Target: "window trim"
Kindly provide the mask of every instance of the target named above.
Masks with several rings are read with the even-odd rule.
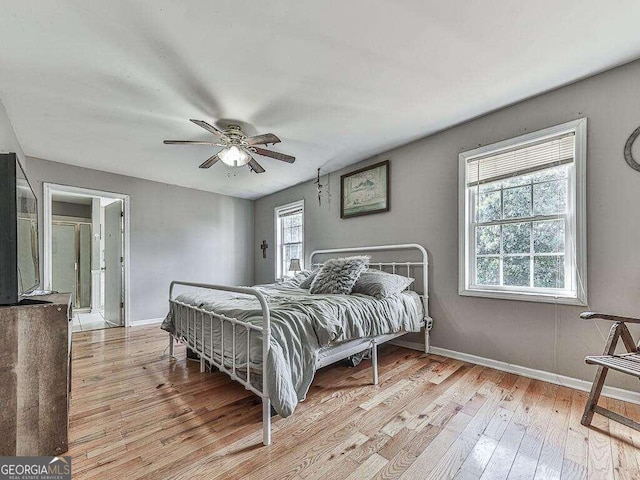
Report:
[[[459,295],[467,296],[586,306],[587,302],[587,258],[586,203],[587,118],[582,118],[572,121],[460,153],[459,158],[458,207],[459,229]],[[470,259],[471,250],[469,246],[471,229],[469,205],[469,190],[466,184],[466,169],[469,160],[477,157],[510,149],[533,142],[537,142],[571,132],[575,133],[575,153],[572,171],[572,177],[568,183],[568,205],[573,214],[569,214],[570,235],[575,237],[575,277],[576,291],[575,296],[561,296],[555,292],[547,293],[542,289],[531,289],[524,291],[516,287],[479,287],[471,284],[471,274],[473,270]],[[566,254],[571,254],[572,245],[568,245]]]
[[[282,256],[282,247],[281,230],[279,224],[280,216],[295,210],[302,209],[302,257],[300,260],[302,269],[304,269],[305,261],[305,216],[304,199],[301,200],[274,207],[274,216],[275,246],[276,250],[275,255],[275,277],[278,281],[287,277],[280,271]]]

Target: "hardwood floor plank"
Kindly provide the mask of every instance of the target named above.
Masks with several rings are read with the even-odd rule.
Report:
[[[532,465],[531,447],[536,437],[530,429],[532,424],[535,432],[536,420],[540,415],[538,406],[545,400],[544,391],[544,386],[541,382],[531,381],[528,385],[520,403],[515,408],[506,428],[502,430],[502,435],[498,438],[499,442],[481,477],[482,479],[505,478],[510,478],[526,477],[528,470],[532,468],[531,478],[535,469],[535,461]],[[529,429],[529,439],[526,438]]]
[[[514,421],[526,429],[507,478],[511,480],[528,480],[534,478],[537,465],[550,417],[549,413],[553,406],[556,391],[555,387],[541,382],[533,381],[528,389],[535,394],[529,399],[531,403],[524,408],[520,407],[514,415]]]
[[[510,422],[508,426],[493,453],[481,477],[481,480],[495,480],[506,479],[508,476],[522,440],[525,434],[525,427],[518,423]]]
[[[382,456],[374,454],[362,464],[345,479],[348,480],[367,480],[375,477],[376,474],[385,466],[388,461]]]
[[[461,466],[455,478],[475,478],[479,479],[484,471],[498,445],[499,441],[494,438],[482,435],[478,440]]]
[[[479,480],[480,476],[471,472],[467,470],[459,470],[455,476],[454,475],[453,480]]]
[[[282,466],[274,465],[272,474],[262,478],[284,479],[293,478],[309,479],[318,474],[326,474],[327,469],[330,469],[332,464],[338,462],[355,449],[369,441],[370,439],[360,432],[357,431],[345,440],[340,442],[326,444],[320,449],[309,450],[301,463],[292,467],[283,469]]]
[[[352,388],[338,390],[340,395],[331,395],[324,398],[331,400],[332,405],[329,407],[325,401],[321,400],[318,405],[323,409],[326,416],[332,411],[339,412],[337,417],[333,415],[334,425],[340,418],[341,414],[345,419],[349,418],[353,419],[362,417],[366,412],[357,407],[357,403],[361,402],[361,397],[352,394],[359,389],[351,387]],[[313,421],[301,432],[306,440],[309,440],[310,435],[314,435],[314,430],[321,435],[330,435],[337,428],[346,433],[351,429],[362,423],[360,419],[358,422],[351,425],[347,423],[340,425],[340,422],[335,426],[327,430],[326,425]],[[295,462],[299,462],[301,457],[304,463],[305,450],[295,450],[287,452],[286,445],[281,442],[279,446],[282,447],[281,453],[274,455],[270,453],[268,459],[272,463],[277,460],[287,465],[292,461],[295,466]],[[260,457],[261,453],[259,452],[258,456],[252,455],[253,459],[248,457],[243,459],[246,465],[258,465],[261,461]],[[389,375],[381,377],[381,386],[383,387],[390,382],[397,382],[399,379]],[[362,389],[362,391],[371,392],[367,395],[375,396],[379,390],[367,384]],[[405,370],[409,373],[413,370],[422,370],[421,366],[422,362],[416,362],[411,368]],[[296,427],[305,423],[304,417],[293,420]],[[346,404],[339,399],[350,398],[352,402]],[[303,403],[298,406],[303,410],[310,405]],[[289,421],[295,417],[290,417],[290,419],[281,420],[278,422]],[[229,476],[224,469],[222,469],[224,476]],[[333,383],[340,387],[340,381]],[[197,468],[206,468],[202,465]],[[352,380],[355,376],[349,376]],[[281,454],[287,454],[283,458]],[[298,415],[298,409],[295,414]],[[269,450],[264,451],[269,453]]]
[[[392,387],[385,389],[379,391],[379,393],[368,401],[359,406],[364,410],[370,410],[390,397],[391,397],[409,385],[409,380],[402,380],[398,382]]]
[[[538,460],[527,455],[517,455],[509,471],[508,480],[528,480],[533,479],[535,474]]]
[[[609,426],[611,437],[612,461],[615,479],[626,480],[638,479],[638,475],[634,473],[640,470],[635,452],[633,451],[635,448],[633,440],[633,430],[617,422],[611,421]],[[608,408],[627,417],[627,411],[623,402],[609,398],[607,400]]]
[[[583,480],[587,478],[587,468],[589,429],[580,424],[584,407],[587,397],[585,393],[573,390],[571,397],[571,402],[567,435],[565,444],[563,464],[561,475],[561,480]]]
[[[614,480],[613,464],[611,456],[611,440],[609,432],[609,421],[606,417],[596,414],[593,418],[592,425],[589,431],[589,440],[587,472],[589,480],[601,479]],[[607,409],[607,399],[601,396],[599,404]]]
[[[423,388],[437,391],[445,389],[446,383],[441,383],[442,387],[428,387],[429,383],[419,382],[423,375],[429,375],[428,369],[418,368],[408,377],[408,381],[395,379],[401,387],[397,388],[392,387],[388,389],[394,393],[385,397],[382,402],[378,393],[373,398],[375,405],[364,412],[356,412],[350,415],[351,418],[366,416],[367,420],[360,422],[367,426],[361,429],[365,435],[373,437],[369,441],[355,449],[348,457],[358,462],[365,461],[370,456],[375,453],[386,440],[384,436],[374,435],[385,422],[389,411],[398,408],[415,397],[423,397]],[[417,368],[425,359],[421,358],[419,362],[414,359]],[[282,458],[282,462],[289,462],[289,458]],[[295,463],[301,461],[291,458]],[[304,471],[298,474],[304,477]],[[271,460],[275,459],[272,453]],[[326,433],[326,428],[321,431]]]
[[[440,459],[430,471],[424,471],[424,478],[430,480],[435,480],[452,479],[460,468],[466,459],[473,450],[477,439],[468,435],[461,434],[445,452]]]
[[[503,408],[499,406],[497,411],[485,429],[484,434],[485,435],[494,439],[499,440],[502,436],[513,416],[514,412]]]
[[[401,442],[397,442],[399,436],[390,437],[381,431],[376,434],[368,433],[373,436],[370,440],[354,450],[344,462],[332,466],[331,473],[339,478],[338,472],[348,471],[348,465],[352,465],[353,460],[359,463],[364,462],[369,456],[376,452],[391,460],[395,460],[386,447],[393,442],[396,446],[396,451],[408,442],[412,445],[418,447],[417,451],[409,452],[412,458],[416,459],[422,450],[419,446],[424,446],[436,436],[437,432],[431,434],[433,425],[412,422],[413,430],[409,430],[405,427],[397,434],[403,433],[400,438]],[[463,367],[450,376],[439,385],[432,385],[428,382],[411,394],[396,397],[398,404],[393,406],[400,408],[404,405],[412,409],[417,398],[427,402],[431,399],[434,400],[457,384],[456,376],[463,377]],[[380,419],[380,413],[375,409],[365,414],[366,418],[364,432],[378,431],[389,414],[382,404],[375,408],[383,410],[382,423]],[[398,472],[398,463],[391,462],[383,468],[382,477],[397,476]],[[434,401],[432,405],[435,413],[442,408]],[[450,409],[449,419],[455,413],[456,409]],[[425,416],[425,420],[434,420],[436,416],[430,417]],[[423,429],[428,432],[425,436],[421,433]],[[396,419],[390,419],[389,423],[393,423]],[[426,395],[422,392],[426,389]],[[410,432],[407,436],[406,432]]]
[[[444,368],[442,370],[438,371],[437,375],[430,379],[430,383],[438,384],[442,382],[458,369],[463,366],[464,362],[453,360],[455,361],[450,361],[443,364]]]
[[[551,412],[549,424],[545,436],[544,441],[535,472],[535,480],[560,479],[563,465],[565,445],[568,431],[571,406],[571,399],[572,391],[565,387],[560,387]]]
[[[262,447],[261,401],[222,373],[200,373],[198,364],[184,360],[184,346],[176,346],[177,361],[166,357],[167,335],[154,326],[74,334],[70,443],[74,479],[125,478],[135,480],[189,479],[338,480],[345,478],[495,480],[507,478],[559,478],[563,479],[614,478],[622,480],[640,478],[640,433],[596,415],[592,430],[579,424],[586,398],[584,393],[480,366],[389,345],[379,347],[380,386],[371,385],[371,362],[365,361],[353,369],[339,364],[319,370],[306,398],[289,418],[272,417],[273,445]],[[640,418],[640,406],[603,399],[605,405]]]
[[[458,412],[446,425],[427,447],[423,451],[410,466],[400,477],[402,479],[410,479],[419,478],[432,471],[446,451],[459,436],[466,426],[471,421],[472,417],[463,412]]]
[[[502,376],[495,376],[493,381],[486,383],[478,390],[477,395],[472,398],[468,404],[464,406],[462,411],[466,413],[472,414],[473,418],[463,433],[475,437],[478,441],[497,412],[498,408],[502,408],[503,402],[517,392],[518,385],[515,381],[515,376],[504,375]],[[475,408],[478,404],[478,399],[486,399],[478,408]],[[468,406],[474,403],[474,408],[471,412]]]
[[[624,405],[627,416],[636,421],[640,423],[640,405],[628,403],[625,402]],[[634,448],[632,450],[636,458],[636,461],[640,468],[640,432],[635,431],[631,431],[630,434],[633,444]]]

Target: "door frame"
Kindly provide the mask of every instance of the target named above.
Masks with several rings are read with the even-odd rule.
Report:
[[[130,284],[130,196],[125,194],[52,183],[43,182],[43,283],[43,289],[51,290],[52,281],[52,195],[57,192],[75,193],[95,197],[100,197],[118,199],[123,201],[124,225],[123,239],[124,249],[124,276],[123,280],[124,302],[124,327],[131,327],[130,310],[131,301]]]

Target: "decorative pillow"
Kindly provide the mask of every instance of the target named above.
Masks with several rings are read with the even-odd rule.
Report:
[[[353,287],[352,293],[358,293],[368,295],[378,299],[382,299],[392,295],[398,294],[407,288],[414,282],[413,278],[406,277],[382,271],[369,269],[362,273]]]
[[[354,285],[363,271],[367,269],[370,256],[355,256],[352,257],[333,259],[326,261],[315,277],[310,288],[310,293],[315,294],[350,294]]]
[[[299,288],[305,289],[309,289],[310,288],[312,283],[320,269],[321,268],[317,268],[312,271],[306,271],[309,272],[308,276],[300,283]]]

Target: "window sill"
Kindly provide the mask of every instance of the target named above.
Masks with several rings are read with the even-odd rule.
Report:
[[[556,296],[552,294],[513,292],[479,289],[460,289],[458,295],[465,296],[479,297],[506,300],[535,302],[542,303],[581,306],[587,306],[586,299],[566,296]]]

